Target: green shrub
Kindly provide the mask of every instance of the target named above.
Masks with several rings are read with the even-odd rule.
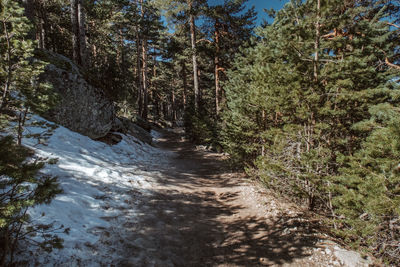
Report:
[[[202,114],[196,113],[192,110],[188,109],[185,114],[184,121],[185,125],[185,132],[195,143],[200,144],[207,144],[213,146],[215,146],[217,142],[217,131],[215,122],[206,114]]]
[[[43,232],[43,225],[34,226],[29,224],[30,220],[28,213],[28,209],[40,204],[48,204],[57,194],[61,192],[55,177],[44,175],[39,175],[38,172],[46,163],[33,159],[33,151],[25,147],[16,144],[11,136],[0,137],[0,241],[0,265],[11,264],[18,245],[19,241],[24,239],[38,231]],[[55,236],[46,234],[44,241],[38,244],[49,250],[53,247],[60,247],[62,240]]]

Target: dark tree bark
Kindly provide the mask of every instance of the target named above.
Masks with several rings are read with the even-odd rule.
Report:
[[[22,1],[25,11],[25,15],[30,21],[34,26],[36,24],[35,19],[35,7],[34,0],[24,0]],[[35,30],[34,28],[29,32],[28,37],[28,38],[33,40],[37,37],[35,35]]]
[[[82,3],[82,0],[70,0],[71,6],[71,14],[72,34],[73,54],[73,58],[76,63],[83,66],[87,63],[86,50],[86,43],[85,20],[85,15]]]
[[[175,90],[176,89],[172,88],[171,97],[171,111],[172,115],[171,113],[172,122],[175,123],[177,119],[176,104],[175,94]]]
[[[220,62],[219,55],[220,51],[219,40],[220,34],[219,29],[219,25],[218,21],[216,21],[215,26],[215,41],[214,39],[215,45],[215,50],[216,48],[214,61],[215,75],[215,102],[216,114],[218,117],[219,113],[220,107],[219,97],[221,89],[220,86],[220,79],[219,75],[220,67]]]
[[[187,83],[186,70],[186,66],[184,61],[181,61],[182,70],[181,71],[182,78],[183,84],[183,93],[182,95],[183,109],[186,110],[187,104]]]
[[[78,12],[77,8],[79,0],[71,0],[71,15],[72,35],[73,55],[73,59],[76,63],[80,64],[80,50],[79,45],[80,47],[79,36],[78,17]]]
[[[141,115],[144,120],[147,120],[148,112],[148,77],[147,72],[148,74],[147,55],[147,41],[145,38],[141,41],[143,42],[142,47],[142,60],[143,68],[142,66],[143,83],[143,87],[142,85],[143,91],[143,111]]]
[[[25,16],[32,22],[34,22],[34,1],[32,0],[23,0],[23,5],[25,9]]]
[[[137,84],[138,104],[138,111],[139,115],[141,115],[143,110],[143,91],[142,84],[143,86],[142,80],[142,76],[141,57],[141,51],[142,53],[140,37],[139,33],[139,29],[137,29],[136,32],[136,38],[137,58],[136,66],[137,76]]]

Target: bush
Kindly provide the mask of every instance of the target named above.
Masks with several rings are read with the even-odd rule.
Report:
[[[18,245],[19,241],[25,239],[30,235],[34,235],[38,231],[44,233],[43,229],[52,227],[43,225],[35,226],[28,226],[30,219],[28,213],[28,209],[40,204],[48,204],[57,194],[61,192],[58,185],[55,177],[44,175],[38,175],[38,171],[43,167],[45,163],[37,159],[33,159],[33,151],[20,145],[17,145],[11,136],[0,137],[0,258],[0,265],[11,264]],[[53,247],[61,247],[61,240],[55,236],[46,234],[44,237],[44,241],[38,244],[49,251]]]
[[[212,145],[214,148],[217,144],[217,132],[216,125],[210,118],[207,114],[203,114],[197,113],[197,114],[192,110],[188,109],[185,114],[184,121],[185,125],[185,131],[187,135],[191,138],[191,140],[198,144],[205,144]]]
[[[371,127],[374,129],[362,145],[361,149],[349,157],[341,157],[344,166],[340,169],[340,173],[336,178],[335,187],[337,194],[333,200],[336,211],[342,217],[335,223],[343,223],[343,227],[335,232],[349,241],[356,241],[360,244],[374,249],[378,255],[387,259],[393,264],[398,265],[400,261],[399,243],[400,235],[400,139],[400,115],[398,109],[387,103],[370,108],[371,119],[356,125],[355,130],[366,130]]]

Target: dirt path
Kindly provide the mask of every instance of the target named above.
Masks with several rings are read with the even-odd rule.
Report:
[[[239,175],[226,171],[220,154],[198,151],[191,144],[184,142],[178,132],[166,134],[164,138],[159,140],[158,147],[175,152],[170,165],[152,170],[157,178],[156,186],[140,197],[137,205],[139,212],[137,222],[124,226],[130,228],[131,242],[126,247],[126,258],[120,265],[127,266],[340,266],[329,249],[325,249],[324,244],[318,243],[320,239],[311,223],[304,220],[301,214],[287,204],[282,204],[272,197],[267,195],[261,187],[251,183]]]

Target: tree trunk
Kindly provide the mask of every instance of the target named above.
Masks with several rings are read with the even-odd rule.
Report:
[[[320,18],[321,0],[317,0],[317,12],[316,29],[316,34],[314,48],[315,46],[314,67],[314,79],[317,84],[319,77],[319,57],[320,37]]]
[[[26,119],[26,116],[28,111],[28,107],[27,107],[23,110],[25,111],[20,111],[18,123],[17,139],[17,143],[18,145],[22,145],[22,141],[24,128]]]
[[[220,101],[219,99],[221,90],[220,87],[219,67],[219,59],[217,55],[214,60],[215,62],[215,103],[216,113],[217,117],[219,115],[220,107]]]
[[[6,266],[6,262],[7,256],[9,252],[10,248],[10,233],[8,227],[4,230],[3,231],[3,235],[1,236],[3,240],[2,239],[3,246],[3,250],[1,253],[0,266]]]
[[[137,84],[138,104],[138,114],[140,115],[142,114],[143,106],[143,95],[142,80],[142,76],[141,57],[141,51],[142,53],[141,44],[139,33],[137,29],[136,37],[137,55],[137,63],[136,61],[137,67],[136,65],[137,73]]]
[[[141,28],[139,22],[137,22],[136,27],[136,37],[137,59],[137,74],[138,106],[138,114],[143,117],[145,102],[143,75],[143,67],[145,63],[143,63],[143,43],[144,41],[140,33]],[[136,0],[136,4],[138,7],[140,3],[141,9],[141,18],[143,18],[143,0]]]
[[[79,30],[78,13],[78,1],[80,0],[71,0],[71,15],[72,35],[73,57],[74,62],[79,64],[81,63],[80,54]]]
[[[195,109],[196,113],[199,109],[200,105],[200,92],[199,88],[198,69],[197,61],[196,40],[196,33],[195,18],[193,12],[193,0],[188,1],[190,17],[189,19],[190,27],[191,42],[192,50],[193,71],[194,88],[195,102]]]
[[[147,71],[148,73],[147,56],[147,40],[145,39],[143,39],[142,44],[142,60],[143,68],[142,66],[143,84],[143,111],[141,115],[143,119],[147,121],[148,111],[148,78]]]
[[[43,17],[42,15],[43,21],[43,28],[44,30],[43,37],[45,49],[51,50],[54,51],[53,47],[52,46],[52,39],[54,39],[54,37],[52,34],[52,27],[49,22],[47,13],[45,9],[43,7],[42,11]]]
[[[136,29],[136,39],[137,59],[136,63],[137,75],[137,91],[138,101],[137,99],[138,107],[138,113],[141,117],[143,110],[143,98],[142,77],[142,68],[141,64],[142,50],[142,45],[140,33],[140,26],[138,21],[137,20]],[[136,5],[139,5],[139,0],[136,0]]]
[[[126,74],[125,63],[125,51],[124,40],[124,36],[122,31],[120,28],[119,32],[119,36],[120,40],[119,39],[120,44],[120,48],[118,53],[120,57],[119,62],[118,60],[119,67],[121,71],[124,78],[126,77],[125,74]]]
[[[156,93],[153,97],[154,105],[154,115],[156,120],[158,120],[160,117],[160,102],[159,98],[157,94]]]
[[[25,13],[24,13],[27,18],[33,23],[34,21],[34,0],[23,0],[23,6],[25,9]]]
[[[172,101],[171,106],[172,108],[171,107],[172,115],[172,122],[175,123],[177,119],[176,108],[176,107],[175,90],[173,86],[171,94],[171,101]]]
[[[51,47],[52,51],[57,53],[58,52],[57,49],[56,39],[55,32],[56,32],[53,25],[50,25],[50,32],[51,38],[50,36]]]
[[[85,67],[87,63],[86,39],[85,22],[85,15],[82,3],[82,0],[71,0],[71,15],[72,33],[73,55],[73,60],[78,64]]]
[[[42,16],[44,15],[42,13],[41,16],[39,24],[39,47],[42,49],[46,49],[46,40],[45,42],[46,35],[45,22]]]
[[[37,3],[36,8],[37,20],[38,18],[37,25],[37,36],[38,44],[39,48],[43,49],[47,49],[47,42],[46,38],[48,38],[48,28],[47,30],[48,25],[46,17],[46,11],[42,3]]]
[[[35,24],[34,4],[34,0],[23,0],[23,6],[25,10],[25,16],[29,19],[32,24]],[[28,36],[28,38],[34,40],[35,36],[35,33],[33,28],[29,33]]]
[[[156,105],[157,99],[156,101],[157,95],[157,84],[154,79],[156,79],[157,75],[157,66],[156,49],[154,45],[153,50],[153,62],[152,77],[153,78],[149,79],[149,98],[151,101],[153,106],[152,113],[156,117],[158,117],[159,116],[154,113],[157,111],[155,111],[157,104]]]
[[[181,61],[182,69],[181,73],[183,82],[183,92],[182,97],[183,105],[183,109],[186,110],[187,98],[187,83],[186,70],[186,66],[184,61]]]
[[[219,74],[220,62],[219,55],[220,51],[219,42],[219,38],[220,34],[219,29],[219,24],[217,21],[215,24],[215,48],[216,48],[214,61],[215,73],[215,102],[216,114],[218,117],[219,113],[220,105],[219,99],[220,91],[220,79]]]
[[[10,88],[12,76],[12,71],[11,52],[12,54],[11,47],[11,38],[9,34],[6,21],[3,21],[3,25],[6,39],[7,47],[6,58],[7,56],[7,76],[3,91],[3,92],[0,104],[0,110],[2,110],[5,106],[7,102],[7,96]]]
[[[148,74],[147,55],[147,46],[148,48],[147,39],[143,36],[142,35],[141,46],[140,44],[141,52],[140,50],[141,54],[140,56],[142,60],[142,66],[141,70],[142,82],[141,88],[142,90],[141,94],[142,100],[142,109],[140,113],[139,113],[144,120],[147,120],[148,112],[148,77],[147,72]],[[143,0],[139,0],[141,9],[141,17],[143,20],[144,16],[144,12],[145,12],[143,4]]]
[[[320,36],[320,24],[321,16],[320,12],[321,8],[321,0],[317,0],[317,13],[315,27],[315,31],[316,33],[314,47],[315,48],[314,53],[315,53],[314,58],[314,80],[316,87],[319,79],[319,62]],[[307,145],[307,151],[308,153],[313,145],[313,135],[315,123],[314,114],[315,113],[311,112],[309,122],[306,127]],[[314,189],[311,181],[305,180],[308,182],[309,186],[307,194],[308,194],[308,206],[309,210],[313,210],[315,206],[315,202]]]
[[[82,0],[78,0],[77,13],[78,11],[78,30],[79,46],[80,64],[84,67],[86,67],[88,62],[87,52],[86,45],[86,20],[84,8],[82,2]]]

